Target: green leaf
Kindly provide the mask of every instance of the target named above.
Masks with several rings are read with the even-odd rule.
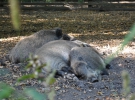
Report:
[[[124,41],[122,43],[121,49],[122,48],[126,45],[132,40],[134,39],[135,35],[135,23],[130,30],[130,34],[129,32],[125,37]]]
[[[53,89],[48,95],[49,100],[54,100],[55,94],[55,90]]]
[[[8,98],[13,92],[14,91],[13,88],[12,88],[9,86],[3,83],[0,83],[0,100],[5,99],[3,98]]]
[[[135,94],[132,94],[129,99],[130,100],[135,100]]]
[[[130,91],[130,80],[129,75],[127,71],[123,71],[122,73],[123,83],[123,92],[126,97],[129,93]]]
[[[105,59],[105,61],[107,64],[111,62],[109,61],[113,61],[111,60],[119,54],[119,52],[121,52],[128,43],[134,39],[135,35],[135,23],[131,28],[129,33],[125,36],[124,40],[120,45],[117,51]]]
[[[29,75],[25,75],[19,78],[18,77],[18,81],[20,81],[30,79],[35,78],[35,75],[33,74],[27,74]]]
[[[25,68],[26,70],[30,68],[32,68],[32,64],[30,63],[29,62]]]
[[[53,77],[49,78],[47,78],[46,83],[50,85],[51,85],[57,80]]]
[[[47,100],[47,98],[45,94],[40,93],[36,91],[37,90],[32,88],[28,88],[24,90],[26,94],[34,100]]]
[[[56,80],[54,77],[55,73],[55,71],[54,71],[50,74],[49,75],[46,79],[46,84],[49,85],[53,84]]]
[[[11,17],[13,25],[15,30],[19,31],[20,29],[20,13],[19,0],[9,0],[10,7]]]

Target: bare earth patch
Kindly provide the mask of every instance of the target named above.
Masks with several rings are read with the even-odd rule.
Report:
[[[123,98],[122,95],[122,84],[121,73],[123,70],[127,70],[129,72],[131,80],[131,93],[135,92],[135,82],[134,75],[135,73],[134,68],[135,62],[134,58],[135,54],[134,53],[135,45],[133,41],[130,45],[126,46],[124,50],[117,56],[119,57],[114,58],[112,62],[111,63],[112,69],[109,69],[109,76],[103,76],[102,80],[98,82],[94,83],[92,83],[85,81],[79,80],[81,81],[76,81],[71,77],[70,76],[66,78],[59,77],[54,85],[53,85],[56,91],[56,100],[115,100],[118,98]],[[33,87],[37,88],[38,91],[43,92],[46,90],[46,87],[45,87],[41,84],[35,80],[30,80],[16,84],[16,79],[23,75],[27,73],[23,68],[24,68],[25,64],[14,64],[7,62],[8,63],[4,66],[0,66],[0,72],[1,72],[0,76],[0,80],[5,82],[9,84],[19,90],[21,90],[26,87]],[[102,45],[99,45],[105,42],[104,41],[100,41],[100,44],[95,44],[95,42],[88,42],[97,49],[105,57],[111,54],[116,50],[117,50],[118,45],[121,41],[122,40],[118,40],[116,41],[110,41],[106,44]],[[1,39],[0,40],[0,44],[1,46],[0,53],[4,55],[5,54],[12,48],[18,40],[24,38],[22,37],[15,37],[17,38]],[[11,44],[7,44],[12,41],[12,45]],[[110,44],[113,42],[113,45]],[[8,51],[5,53],[4,52],[4,51]]]

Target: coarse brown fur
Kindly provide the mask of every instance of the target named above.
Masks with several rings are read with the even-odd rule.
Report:
[[[72,49],[70,53],[70,65],[73,70],[74,73],[78,76],[79,76],[84,79],[92,81],[92,82],[97,81],[101,79],[101,75],[104,74],[108,75],[108,73],[106,69],[106,65],[103,58],[101,56],[93,47],[76,47],[72,48]]]
[[[48,30],[42,30],[31,35],[27,37],[22,40],[19,41],[11,51],[10,54],[9,59],[13,62],[15,63],[22,62],[28,59],[28,58],[30,54],[34,54],[37,49],[44,45],[44,44],[54,40],[60,40],[58,39],[62,38],[62,30],[59,28],[54,28],[56,29]]]

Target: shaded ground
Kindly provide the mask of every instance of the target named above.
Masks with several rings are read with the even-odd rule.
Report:
[[[135,15],[134,12],[92,12],[80,11],[74,12],[56,12],[43,12],[39,15],[38,16],[38,12],[33,12],[30,14],[35,14],[35,17],[29,15],[29,11],[27,16],[23,14],[24,18],[32,18],[28,20],[24,20],[22,27],[23,32],[21,32],[23,35],[29,33],[29,34],[32,32],[37,31],[43,28],[52,28],[57,26],[61,27],[64,31],[64,32],[69,33],[74,36],[78,39],[88,43],[93,46],[105,57],[109,55],[116,50],[117,50],[118,45],[122,42],[122,39],[128,31],[130,26],[131,26],[135,19]],[[135,73],[135,58],[134,60],[135,55],[134,51],[135,47],[135,43],[131,42],[127,47],[125,47],[124,51],[119,54],[117,58],[113,59],[111,63],[112,69],[108,70],[109,72],[109,76],[103,76],[103,78],[100,82],[93,83],[82,81],[77,82],[72,79],[74,78],[58,78],[55,84],[54,85],[56,92],[56,100],[115,100],[119,98],[123,98],[121,93],[122,89],[122,84],[121,73],[123,70],[127,70],[129,72],[131,80],[131,93],[135,93],[135,77],[134,79]],[[9,84],[19,90],[21,90],[26,87],[36,87],[38,91],[43,92],[47,89],[41,84],[35,80],[30,80],[16,84],[16,79],[22,75],[28,73],[23,69],[25,65],[20,63],[21,64],[13,64],[8,62],[7,61],[5,66],[0,66],[0,81],[3,81]],[[8,53],[20,38],[18,37],[19,38],[0,39],[0,58],[1,58]],[[9,37],[14,36],[14,32],[9,25],[9,27],[4,27],[5,24],[8,25],[7,23],[0,23],[2,25],[0,25],[2,36]],[[46,19],[46,16],[49,16],[50,20]],[[8,23],[9,18],[7,21],[3,20]],[[55,17],[57,19],[54,19],[54,15]],[[27,26],[24,25],[25,22]],[[35,22],[39,21],[39,23]],[[33,24],[34,28],[32,26]],[[40,21],[43,20],[45,21]],[[120,24],[123,23],[125,24]]]
[[[114,12],[116,11],[102,12],[90,11],[86,10],[80,11],[81,10],[65,11],[45,11],[41,10],[35,11],[30,10],[26,10],[21,12],[21,30],[20,35],[26,35],[31,34],[42,29],[50,29],[56,27],[60,27],[62,28],[64,33],[77,33],[81,34],[89,32],[94,34],[98,32],[99,33],[112,33],[113,35],[117,35],[117,33],[122,32],[129,30],[129,29],[134,22],[135,20],[135,15],[133,11],[132,12],[126,11],[120,11]],[[0,37],[7,37],[16,36],[15,32],[13,29],[10,18],[9,13],[10,15],[9,11],[5,11],[4,9],[0,9],[0,30],[1,34]],[[123,35],[119,35],[121,36],[115,37],[116,38],[122,38]],[[105,39],[103,38],[102,38],[103,40]],[[107,36],[106,39],[108,38]]]

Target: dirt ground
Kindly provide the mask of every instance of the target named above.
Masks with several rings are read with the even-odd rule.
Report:
[[[131,82],[131,93],[134,93],[135,91],[135,82],[134,73],[135,75],[134,66],[135,62],[134,58],[135,54],[134,53],[135,45],[133,41],[130,45],[125,48],[121,54],[117,55],[119,56],[115,58],[110,62],[112,69],[111,69],[108,70],[109,74],[109,76],[103,76],[101,81],[93,83],[85,81],[79,80],[81,81],[76,81],[70,76],[65,78],[59,77],[54,85],[53,85],[56,91],[56,95],[55,99],[58,100],[113,100],[120,99],[125,100],[121,98],[123,98],[122,89],[122,83],[121,72],[124,70],[128,71],[130,76]],[[43,92],[47,89],[44,86],[35,80],[29,80],[24,82],[20,82],[17,86],[16,79],[20,76],[26,74],[27,72],[23,69],[26,65],[21,63],[19,64],[15,64],[9,63],[8,60],[5,66],[0,66],[0,72],[1,72],[0,76],[0,80],[9,84],[14,87],[18,90],[21,90],[26,87],[34,87],[39,91],[45,93]],[[89,43],[92,45],[105,57],[111,54],[113,50],[115,51],[117,47],[117,45],[115,46],[101,46],[97,44],[96,45],[93,43]],[[3,49],[3,51],[8,50],[9,50],[16,44],[14,43],[20,39],[15,38],[14,40],[16,40],[11,47],[11,44],[7,44],[11,41],[13,41],[11,37],[10,39],[1,39],[1,49]],[[117,44],[121,42],[120,40],[115,41],[115,42],[110,40],[109,43],[112,42],[115,44]],[[103,42],[102,40],[101,43]]]
[[[108,70],[109,74],[109,76],[103,76],[101,81],[93,83],[92,83],[85,81],[79,80],[81,81],[74,81],[74,79],[70,76],[66,78],[62,78],[62,77],[57,78],[56,83],[53,85],[56,91],[56,95],[55,100],[120,100],[125,100],[122,93],[122,79],[121,74],[123,70],[125,70],[129,72],[131,83],[130,82],[131,90],[130,94],[135,93],[135,76],[134,78],[135,72],[135,65],[134,67],[135,61],[135,55],[134,51],[135,49],[135,45],[134,41],[130,42],[128,46],[126,46],[124,50],[115,58],[110,63],[112,68]],[[134,16],[133,12],[129,13],[129,12],[103,12],[99,14],[101,14],[101,18],[103,21],[102,23],[96,24],[92,24],[93,27],[86,32],[82,31],[83,29],[87,31],[87,28],[82,26],[84,24],[88,24],[86,23],[81,24],[79,25],[77,20],[76,24],[76,28],[78,29],[72,31],[67,29],[62,27],[66,33],[69,33],[74,36],[78,39],[80,40],[88,43],[94,47],[101,53],[103,57],[106,57],[110,55],[114,52],[116,51],[124,36],[128,33],[129,27],[134,20],[133,16]],[[45,87],[36,80],[31,80],[25,81],[18,83],[17,84],[16,79],[23,75],[27,73],[24,69],[25,64],[20,63],[18,64],[13,64],[7,61],[6,62],[7,58],[2,58],[15,46],[16,42],[23,38],[24,37],[11,37],[12,33],[10,35],[0,39],[0,60],[6,59],[5,60],[6,64],[5,65],[1,64],[0,67],[0,81],[5,82],[9,84],[18,90],[22,90],[26,87],[34,87],[39,91],[43,93],[46,89],[46,87]],[[108,18],[107,19],[112,18],[110,24],[104,24],[106,23],[106,18]],[[0,32],[6,34],[4,33],[13,32],[10,30],[11,31],[4,29]],[[70,27],[74,29],[74,22],[73,22],[69,24],[73,25],[73,26],[67,26],[70,30]],[[87,21],[89,16],[82,18]],[[39,30],[39,28],[32,30],[33,32]],[[118,20],[122,19],[123,17],[124,19],[117,23],[117,19]],[[21,33],[26,32],[27,34],[27,26],[26,29]],[[99,13],[96,20],[97,23],[98,21]],[[59,17],[64,19],[66,17],[60,17],[60,15],[56,17]],[[35,16],[38,17],[44,17],[44,15],[40,16]],[[106,17],[110,14],[111,14],[111,17]],[[92,15],[96,16],[97,12]],[[46,26],[46,23],[50,23],[48,22],[47,22],[43,24]],[[117,17],[122,15],[122,18]],[[76,18],[79,18],[80,14],[79,16],[76,16]],[[80,27],[83,27],[81,31],[80,28]],[[70,18],[68,14],[69,19],[68,20],[69,22]],[[106,15],[104,19],[103,15]],[[56,22],[59,19],[55,19]],[[98,30],[98,26],[101,29]],[[92,16],[91,18],[96,18]],[[120,23],[124,23],[125,24],[120,24]],[[78,12],[79,14],[82,12]],[[62,25],[65,25],[62,23],[61,21]],[[118,25],[116,28],[116,24]],[[51,13],[48,12],[47,14]],[[72,15],[75,16],[75,14]],[[25,23],[24,21],[23,24]],[[93,23],[95,22],[90,22]],[[120,27],[123,26],[125,27]],[[80,30],[81,32],[79,33]]]

